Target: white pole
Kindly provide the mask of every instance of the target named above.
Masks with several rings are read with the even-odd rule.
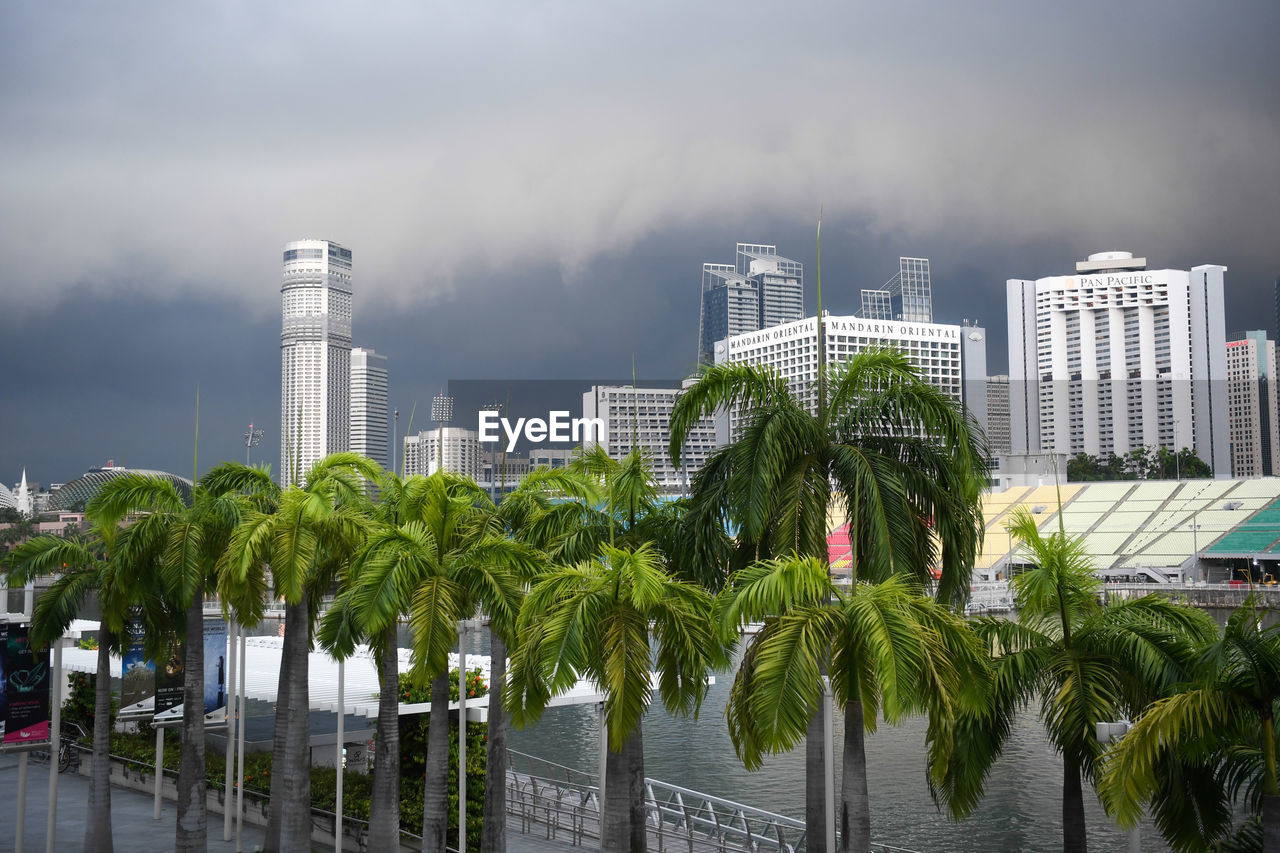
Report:
[[[823,695],[824,770],[824,792],[826,815],[826,849],[831,852],[836,850],[835,829],[835,801],[833,711],[833,698],[829,678],[824,676]]]
[[[23,752],[19,755],[18,764],[18,788],[15,848],[16,853],[23,853],[24,842],[26,796],[27,767],[28,763],[28,752]]]
[[[338,709],[336,755],[335,853],[341,853],[342,849],[344,760],[345,687],[345,662],[342,658],[338,660]]]
[[[153,820],[159,820],[161,816],[161,799],[164,741],[164,728],[156,726],[156,764],[154,782],[154,797]]]
[[[46,831],[46,853],[54,853],[55,847],[59,754],[61,747],[61,689],[62,667],[62,642],[60,638],[54,645],[52,679],[50,696],[51,702],[49,784],[49,801]]]
[[[236,703],[237,646],[236,637],[239,627],[233,619],[229,626],[229,637],[226,704],[227,717],[223,805],[224,817],[223,838],[224,842],[230,841],[232,836],[232,802],[234,794],[233,778],[235,747],[235,722],[238,718]]]
[[[467,633],[465,624],[460,620],[458,627],[459,647],[459,731],[458,806],[459,810],[458,847],[459,853],[465,853],[466,849],[466,724],[467,690],[465,638]]]
[[[243,849],[244,778],[246,709],[245,705],[247,657],[245,632],[242,627],[239,638],[241,664],[239,675],[239,688],[240,704],[237,722],[237,778],[236,801],[236,852],[242,853]]]
[[[29,622],[32,618],[33,614],[34,588],[33,583],[28,582],[24,587],[23,621]]]

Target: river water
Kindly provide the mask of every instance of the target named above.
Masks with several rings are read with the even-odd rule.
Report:
[[[954,823],[931,800],[926,779],[925,719],[912,717],[896,727],[883,724],[867,739],[868,777],[871,799],[873,841],[927,853],[1013,851],[1048,853],[1061,850],[1062,761],[1049,743],[1033,706],[1020,715],[1003,753],[989,774],[984,799],[971,818]],[[719,672],[697,718],[672,718],[656,700],[645,720],[646,776],[781,815],[804,819],[804,748],[768,758],[760,770],[748,773],[735,756],[723,715],[734,673]],[[594,775],[598,769],[599,729],[595,706],[549,708],[533,728],[509,731],[509,748]],[[1128,851],[1129,835],[1110,822],[1090,789],[1086,787],[1086,812],[1090,849],[1097,851]],[[1168,851],[1149,821],[1141,829],[1141,851]],[[843,727],[839,708],[835,716],[836,769],[838,786]],[[487,637],[472,635],[467,642],[468,654],[488,655]],[[267,621],[254,633],[277,633],[279,628]],[[408,626],[401,626],[400,646],[410,646]],[[1213,613],[1221,623],[1227,612]]]

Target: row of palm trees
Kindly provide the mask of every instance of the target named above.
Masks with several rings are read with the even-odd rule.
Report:
[[[37,603],[33,634],[38,642],[58,638],[88,593],[96,591],[103,617],[88,850],[110,850],[107,719],[109,650],[118,649],[128,619],[142,619],[154,655],[175,635],[199,636],[205,595],[216,591],[230,616],[249,626],[260,620],[269,585],[285,605],[285,648],[279,686],[267,850],[308,850],[307,653],[314,639],[340,657],[367,643],[378,660],[381,683],[368,846],[394,850],[399,838],[396,624],[405,617],[413,630],[411,680],[432,686],[422,837],[424,851],[445,850],[448,658],[459,621],[483,610],[491,622],[492,687],[482,848],[504,850],[505,720],[531,725],[554,694],[586,676],[604,693],[609,750],[602,808],[602,848],[639,853],[645,849],[642,717],[656,694],[672,713],[697,713],[710,672],[728,665],[744,624],[762,623],[742,652],[726,715],[736,750],[747,767],[806,740],[807,850],[827,853],[821,708],[827,689],[844,710],[843,784],[836,817],[841,851],[871,849],[864,735],[878,723],[920,713],[928,716],[928,774],[936,799],[958,819],[972,811],[1017,710],[1035,703],[1064,762],[1064,850],[1085,850],[1083,785],[1096,782],[1109,809],[1130,821],[1149,803],[1161,826],[1197,819],[1187,838],[1217,838],[1231,825],[1204,818],[1214,790],[1226,808],[1251,780],[1275,794],[1274,740],[1258,744],[1244,735],[1272,730],[1271,703],[1245,690],[1238,701],[1258,710],[1259,726],[1215,729],[1238,748],[1230,761],[1169,733],[1194,710],[1220,712],[1213,699],[1177,700],[1178,691],[1211,670],[1216,630],[1204,615],[1153,597],[1103,607],[1083,552],[1061,532],[1045,537],[1026,514],[1012,524],[1035,566],[1014,579],[1020,618],[965,621],[960,613],[983,530],[984,440],[955,403],[922,380],[900,353],[866,352],[819,377],[816,394],[799,394],[767,369],[714,367],[680,398],[672,418],[672,459],[699,418],[728,408],[737,439],[711,456],[686,500],[662,503],[640,452],[615,461],[599,450],[583,452],[567,470],[534,472],[498,504],[468,479],[444,473],[402,478],[350,453],[319,461],[297,487],[279,488],[264,470],[226,462],[201,477],[188,502],[168,483],[131,475],[109,482],[87,508],[93,531],[86,541],[38,537],[5,559],[14,582],[45,573],[59,576]],[[175,848],[205,850],[201,643],[189,643]],[[849,517],[853,585],[836,586],[828,572],[826,533],[837,508]],[[1219,784],[1199,801],[1176,803],[1169,767]],[[1122,716],[1140,720],[1117,750],[1104,754],[1093,726]],[[321,601],[335,589],[338,597],[322,614]]]

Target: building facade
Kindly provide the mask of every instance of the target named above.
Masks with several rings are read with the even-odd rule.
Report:
[[[1227,394],[1231,451],[1232,477],[1249,478],[1276,475],[1274,454],[1280,446],[1280,411],[1277,406],[1274,384],[1277,367],[1277,350],[1275,342],[1267,338],[1264,331],[1249,331],[1236,336],[1226,344]]]
[[[630,386],[594,386],[583,395],[583,419],[600,419],[603,423],[602,435],[583,434],[583,447],[600,445],[611,458],[621,459],[638,446],[652,465],[654,476],[663,492],[671,494],[688,494],[692,478],[719,444],[714,418],[703,419],[690,433],[681,452],[681,464],[678,468],[669,456],[670,424],[673,407],[682,389],[668,388],[638,388]]]
[[[350,359],[350,450],[365,456],[385,468],[389,468],[388,391],[389,376],[386,356],[378,354],[372,349],[353,346]]]
[[[959,403],[963,402],[963,389],[966,376],[963,365],[961,326],[868,319],[856,316],[827,315],[823,322],[827,362],[833,365],[843,362],[856,353],[875,347],[891,346],[901,351],[926,380]],[[760,331],[734,336],[715,345],[716,363],[744,363],[771,366],[799,393],[810,393],[812,405],[816,406],[817,348],[817,317],[810,318]],[[985,357],[981,367],[985,382]]]
[[[1103,252],[1076,264],[1076,275],[1007,281],[1011,444],[1013,453],[1121,455],[1139,447],[1192,448],[1219,478],[1229,476],[1231,468],[1226,406],[1226,357],[1223,294],[1225,266],[1201,265],[1189,270],[1148,270],[1146,260],[1125,252]]]
[[[403,464],[405,476],[418,475],[428,476],[433,473],[442,465],[445,471],[464,475],[476,480],[481,480],[482,448],[478,431],[459,427],[439,427],[421,431],[416,435],[406,436],[403,447]],[[483,457],[487,462],[488,456],[486,452]]]
[[[303,240],[286,243],[283,260],[281,362],[281,465],[278,478],[282,486],[300,481],[312,464],[330,453],[349,450],[350,433],[350,366],[352,343],[352,253],[335,242],[320,240]]]
[[[778,255],[775,245],[737,243],[735,264],[707,263],[703,265],[699,336],[699,363],[710,364],[714,361],[713,348],[716,342],[731,336],[798,320],[804,316],[803,264]]]
[[[1011,454],[1010,433],[1010,385],[1008,375],[989,376],[986,383],[987,391],[987,436],[992,455],[996,457]]]

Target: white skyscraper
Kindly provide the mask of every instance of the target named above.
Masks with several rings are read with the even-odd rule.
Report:
[[[1121,455],[1139,447],[1192,448],[1219,478],[1231,475],[1226,388],[1226,356],[1223,293],[1225,266],[1202,265],[1189,270],[1148,270],[1146,260],[1125,252],[1104,252],[1076,264],[1076,275],[1007,281],[1008,305],[1011,445],[1013,453]]]
[[[349,450],[352,299],[352,252],[333,242],[321,240],[303,240],[286,243],[284,254],[282,296],[281,466],[278,479],[283,486],[300,480],[313,463],[330,453]]]
[[[350,450],[373,460],[384,468],[389,467],[388,417],[388,379],[387,358],[368,348],[354,347],[351,351],[350,374]]]

